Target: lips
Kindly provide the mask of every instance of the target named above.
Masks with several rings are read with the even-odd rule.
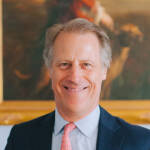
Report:
[[[65,91],[73,93],[72,92],[74,93],[81,92],[87,89],[88,89],[89,85],[89,83],[85,80],[74,81],[72,80],[64,80],[62,84],[62,88],[63,87]]]
[[[84,90],[88,88],[87,86],[81,87],[82,86],[72,87],[68,86],[64,86],[64,89],[71,92],[79,92]]]

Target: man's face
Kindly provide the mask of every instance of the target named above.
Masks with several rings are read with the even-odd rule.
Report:
[[[102,81],[106,76],[106,69],[102,66],[100,58],[100,45],[98,39],[95,34],[90,32],[86,33],[67,32],[63,32],[59,34],[54,43],[53,50],[53,57],[51,69],[50,74],[52,81],[52,86],[55,96],[56,106],[59,112],[64,118],[68,115],[74,115],[79,116],[76,118],[81,118],[87,115],[98,105]]]

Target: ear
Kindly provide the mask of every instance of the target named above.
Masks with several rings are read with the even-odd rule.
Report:
[[[107,74],[107,68],[105,67],[104,66],[103,71],[102,80],[106,80]]]
[[[52,74],[50,70],[48,68],[48,73],[50,78],[51,78],[51,74]]]
[[[52,75],[52,70],[50,69],[48,69],[49,76],[50,80]]]
[[[50,80],[51,78],[53,73],[52,64],[48,69]]]

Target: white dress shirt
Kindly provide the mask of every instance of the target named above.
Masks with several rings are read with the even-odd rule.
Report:
[[[82,119],[75,122],[74,123],[76,126],[76,128],[71,132],[69,137],[70,137],[71,144],[72,146],[72,150],[96,150],[96,146],[98,130],[98,126],[100,117],[100,108],[98,105],[90,114]],[[64,126],[68,123],[67,121],[63,119],[56,109],[55,114],[55,118],[54,131],[52,137],[52,150],[60,150],[62,137],[63,133]]]

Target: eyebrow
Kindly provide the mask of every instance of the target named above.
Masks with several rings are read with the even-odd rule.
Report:
[[[92,60],[81,60],[81,62],[89,62],[94,63]]]
[[[56,63],[65,62],[70,62],[70,63],[74,61],[66,59],[63,60],[64,59],[60,60],[56,60]],[[82,62],[89,62],[94,63],[94,61],[86,59],[84,60],[85,59],[81,60],[78,61]]]

